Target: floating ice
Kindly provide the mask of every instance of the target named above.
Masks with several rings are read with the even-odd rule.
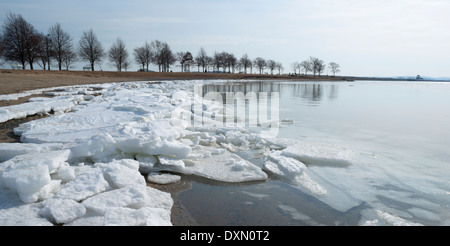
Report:
[[[397,216],[383,211],[377,210],[376,211],[376,212],[379,218],[388,225],[395,226],[422,226],[422,224],[418,223],[410,222]]]
[[[264,166],[265,170],[270,172],[289,183],[296,185],[300,185],[312,193],[316,195],[323,195],[327,194],[326,189],[316,182],[311,179],[305,171],[307,169],[306,165],[299,161],[295,159],[288,157],[282,156],[280,151],[274,151],[265,158]]]
[[[178,182],[181,178],[181,176],[167,173],[151,173],[147,176],[147,180],[150,182],[158,184],[167,184],[174,183]]]
[[[213,147],[202,147],[204,146],[192,150],[194,158],[186,159],[184,161],[186,165],[183,173],[195,175],[215,180],[226,182],[236,182],[255,181],[266,180],[268,175],[255,165],[228,151],[220,154],[211,155]],[[159,167],[163,170],[171,170],[165,168]]]
[[[319,165],[342,166],[347,166],[353,164],[354,154],[352,151],[345,148],[323,143],[317,143],[309,142],[299,141],[293,145],[289,146],[282,151],[282,155],[294,158],[299,160],[303,162],[307,165]]]

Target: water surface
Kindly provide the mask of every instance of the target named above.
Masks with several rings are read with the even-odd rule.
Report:
[[[427,225],[450,225],[450,83],[438,82],[410,82],[357,81],[353,82],[244,82],[205,84],[204,92],[279,92],[279,109],[280,119],[293,119],[293,124],[282,125],[277,137],[332,144],[353,150],[356,154],[355,164],[345,167],[308,165],[308,174],[328,191],[325,196],[316,196],[299,187],[291,185],[272,177],[265,182],[236,184],[232,185],[202,180],[192,180],[192,188],[182,193],[178,197],[200,225],[376,225],[393,224],[379,213],[387,213],[402,221]],[[253,158],[252,152],[239,154],[257,165],[261,165],[261,159]]]

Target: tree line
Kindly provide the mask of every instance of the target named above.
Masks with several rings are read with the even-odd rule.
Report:
[[[47,34],[39,32],[19,14],[9,13],[0,33],[0,56],[4,61],[17,62],[24,70],[28,64],[32,71],[35,63],[45,70],[50,70],[52,61],[56,62],[59,70],[69,70],[75,61],[89,62],[89,70],[95,71],[95,66],[106,58],[118,71],[126,71],[130,68],[133,60],[139,66],[139,71],[148,71],[151,64],[157,66],[159,72],[169,72],[174,64],[178,62],[182,72],[190,72],[193,67],[199,72],[206,72],[211,71],[229,73],[253,73],[253,68],[261,75],[266,69],[272,74],[276,73],[281,74],[284,68],[282,63],[258,57],[251,60],[246,53],[238,59],[234,54],[224,51],[215,53],[209,57],[202,47],[194,58],[190,51],[173,52],[168,43],[157,40],[146,42],[141,46],[133,49],[131,58],[124,41],[118,37],[109,49],[105,50],[102,44],[92,29],[83,32],[77,46],[74,45],[74,41],[70,34],[64,31],[58,22],[50,27]],[[312,71],[314,75],[321,75],[325,68],[323,61],[311,56],[309,60],[293,65],[295,74],[297,69],[305,74]],[[339,70],[339,65],[335,63],[329,63],[330,69],[336,74]]]
[[[294,74],[297,74],[297,70],[298,70],[298,74],[308,75],[308,73],[312,73],[314,77],[315,75],[321,76],[325,71],[326,67],[327,67],[325,62],[319,58],[310,56],[309,59],[305,60],[301,62],[296,62],[292,64],[292,69],[294,70]],[[335,62],[331,62],[327,65],[332,74],[333,72],[333,76],[340,72],[340,65]]]

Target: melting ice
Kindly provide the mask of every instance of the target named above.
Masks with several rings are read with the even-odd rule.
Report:
[[[192,102],[194,88],[200,81],[175,81],[162,83],[134,82],[60,88],[53,98],[38,98],[24,104],[0,108],[0,122],[29,115],[55,113],[49,117],[25,123],[14,129],[15,134],[19,135],[22,143],[0,143],[0,225],[171,225],[170,214],[173,203],[170,194],[148,187],[145,180],[162,184],[178,182],[180,173],[230,183],[253,181],[264,181],[271,174],[318,197],[333,196],[322,181],[309,171],[310,166],[348,166],[353,164],[355,153],[340,146],[287,139],[267,138],[240,127],[221,126],[216,124],[205,126],[191,125],[197,115],[192,115],[189,108],[179,108],[184,104]],[[240,156],[236,152],[254,149],[261,152],[262,164],[256,164]],[[204,100],[200,104],[204,109],[217,110],[216,102]],[[174,110],[194,117],[173,119]],[[395,222],[395,217],[378,210],[377,215]],[[19,95],[3,96],[4,100],[44,91],[40,90]],[[102,88],[100,95],[93,96],[89,88]],[[281,119],[277,124],[292,123],[292,119]],[[297,212],[287,207],[279,208],[290,213]],[[220,109],[214,117],[220,118]]]

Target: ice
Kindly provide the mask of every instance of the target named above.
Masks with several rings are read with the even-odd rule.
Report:
[[[1,178],[0,183],[18,193],[19,197],[25,202],[35,202],[52,194],[59,186],[60,181],[55,180],[51,180],[50,174],[55,173],[60,167],[66,163],[67,157],[69,155],[69,151],[65,150],[66,151],[51,151],[44,153],[29,154],[19,155],[2,163],[2,170],[0,170]]]
[[[59,191],[56,195],[56,197],[75,200],[76,201],[81,201],[85,199],[110,189],[109,183],[104,179],[102,168],[94,168],[86,167],[79,171],[76,175],[75,179],[65,184],[61,187]]]
[[[281,156],[280,151],[274,151],[266,157],[264,165],[265,169],[280,177],[288,180],[292,182],[294,181],[296,177],[300,175],[308,167],[301,162],[295,159],[289,157]]]
[[[342,147],[324,143],[318,143],[301,141],[297,141],[295,145],[291,145],[282,151],[282,155],[287,157],[291,157],[299,160],[303,162],[307,165],[319,165],[342,166],[344,167],[353,164],[354,154],[352,151]]]
[[[34,153],[29,153],[21,155],[18,155],[2,163],[2,167],[9,167],[9,169],[18,169],[28,167],[34,167],[40,165],[47,166],[49,174],[55,173],[57,169],[61,167],[67,160],[70,154],[70,150],[55,150],[53,151],[42,152]]]
[[[139,160],[139,171],[143,174],[148,174],[152,171],[154,166],[158,163],[158,158],[152,155],[146,155],[136,154],[135,157],[138,162]]]
[[[36,94],[41,94],[43,90],[44,89],[35,89],[37,90],[24,91],[26,92],[12,94],[8,94],[0,95],[0,100],[4,100],[7,101],[12,100],[16,100],[20,98]]]
[[[401,218],[397,216],[383,211],[377,210],[376,211],[376,212],[379,218],[386,224],[392,226],[422,226],[422,224],[418,223],[411,222]]]
[[[327,195],[327,190],[315,180],[308,166],[345,166],[352,163],[352,152],[343,148],[324,144],[287,140],[267,139],[251,133],[245,128],[236,126],[206,125],[192,125],[190,119],[182,118],[174,121],[172,111],[182,105],[187,106],[187,113],[192,109],[191,100],[193,88],[199,81],[173,81],[169,83],[132,82],[55,88],[41,91],[54,98],[35,98],[24,104],[0,108],[0,121],[35,114],[48,114],[54,111],[54,115],[25,123],[14,129],[14,133],[19,135],[22,143],[0,144],[0,187],[8,192],[9,196],[18,196],[13,205],[1,205],[0,214],[12,219],[1,220],[3,224],[27,224],[18,218],[21,211],[34,211],[26,214],[31,224],[92,225],[171,225],[170,214],[173,202],[170,194],[148,187],[145,180],[162,185],[180,181],[181,177],[173,173],[197,176],[218,181],[232,183],[268,180],[267,171],[292,185],[299,186],[317,196]],[[261,163],[244,158],[239,154],[253,149],[265,157]],[[201,106],[202,114],[218,110],[213,103],[203,100]],[[284,119],[280,123],[291,124],[294,120]],[[202,120],[198,114],[194,120]],[[93,92],[93,87],[102,90]],[[99,92],[101,96],[92,96]]]
[[[284,152],[278,151],[273,151],[265,158],[264,165],[264,169],[274,174],[280,178],[291,184],[296,185],[300,185],[307,190],[313,194],[319,196],[327,194],[327,190],[319,184],[312,179],[310,177],[306,172],[307,168],[305,164],[293,158],[287,157],[280,155]]]
[[[90,197],[81,203],[87,208],[93,210],[98,213],[103,215],[111,208],[125,207],[138,209],[145,206],[147,195],[144,187],[138,186],[139,187],[128,186],[126,187],[112,190],[101,193],[94,196]]]
[[[178,182],[181,178],[179,175],[175,175],[167,173],[150,173],[149,175],[148,173],[147,180],[150,182],[158,184],[167,184],[174,183]]]
[[[66,183],[71,181],[75,179],[75,169],[68,164],[64,164],[58,169],[55,175],[56,179],[60,179],[62,183]]]
[[[106,180],[107,180],[111,187],[116,188],[123,188],[127,186],[139,185],[146,186],[145,179],[139,171],[135,167],[131,168],[125,165],[115,162],[111,163],[105,164],[104,163],[103,174]],[[94,164],[97,165],[99,164]]]
[[[139,210],[143,210],[144,213],[146,218],[146,226],[172,226],[172,224],[170,221],[170,210],[165,209],[161,208],[154,208],[146,207]]]
[[[302,213],[295,208],[287,205],[281,204],[277,206],[278,207],[282,213],[289,215],[294,220],[300,220],[305,223],[312,226],[319,226],[320,224],[315,221],[310,217],[307,215]]]
[[[73,200],[69,199],[50,198],[41,203],[44,207],[39,211],[41,215],[46,218],[50,221],[57,224],[62,224],[69,223],[78,218],[84,216],[86,212],[86,208],[81,204]]]
[[[39,214],[41,208],[40,204],[32,203],[24,204],[17,195],[9,190],[0,187],[0,226],[52,226],[52,223],[47,220],[46,218],[42,218]]]
[[[143,209],[141,209],[137,210],[123,207],[116,207],[118,208],[114,208],[108,209],[109,210],[105,213],[104,220],[104,225],[107,226],[145,226],[146,224],[146,216]]]
[[[99,162],[106,161],[113,155],[117,154],[117,150],[116,143],[112,136],[107,133],[95,136],[90,139],[81,142],[71,147],[71,155],[68,157],[72,160],[88,158],[94,162]]]
[[[2,176],[2,180],[4,185],[12,190],[16,191],[21,199],[25,202],[35,202],[40,198],[39,195],[40,190],[50,183],[51,179],[48,170],[48,166],[39,165],[38,166],[9,170],[3,172]]]
[[[34,144],[14,143],[0,143],[0,162],[3,162],[13,158],[14,157],[19,155],[37,153],[47,152],[53,150],[59,150],[63,147],[62,146],[61,144]]]
[[[183,172],[184,174],[195,175],[215,180],[226,182],[239,182],[252,181],[267,180],[267,174],[258,167],[248,161],[243,159],[237,155],[229,152],[225,152],[222,154],[211,155],[212,147],[201,146],[197,149],[193,149],[193,158],[184,159],[185,165]],[[173,171],[174,169],[167,166],[155,166],[158,170]]]
[[[96,214],[96,215],[85,216],[77,219],[69,223],[68,223],[64,225],[71,226],[104,226],[105,224],[105,220],[104,216]]]
[[[63,97],[59,98],[55,98],[47,100],[37,101],[33,101],[26,103],[15,105],[8,106],[0,108],[0,123],[8,121],[13,119],[17,119],[24,118],[31,115],[41,115],[49,113],[52,111],[56,113],[63,113],[70,110],[75,107],[82,98],[78,97]]]

